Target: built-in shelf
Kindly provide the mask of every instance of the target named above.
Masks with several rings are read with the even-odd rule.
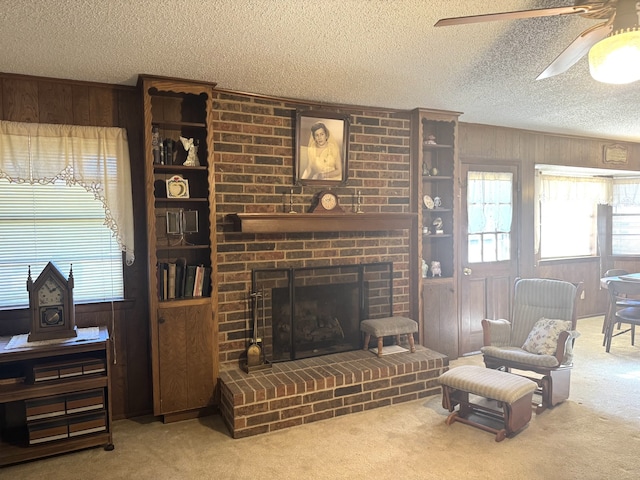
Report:
[[[422,174],[422,180],[425,181],[452,181],[453,177],[452,176],[434,175],[426,175]]]
[[[234,222],[235,230],[247,233],[307,232],[365,231],[384,231],[410,229],[417,216],[415,213],[370,213],[352,214],[280,213],[273,214],[265,213],[239,213],[230,215]]]
[[[452,145],[434,144],[424,143],[423,145],[423,149],[426,150],[449,149],[452,149],[453,147]]]
[[[452,283],[453,279],[452,277],[434,277],[428,276],[430,277],[423,277],[423,284],[447,284]]]

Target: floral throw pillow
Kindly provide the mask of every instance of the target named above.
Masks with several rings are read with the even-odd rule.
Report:
[[[537,321],[524,343],[522,347],[525,351],[536,354],[549,355],[556,355],[557,343],[559,335],[562,331],[570,331],[572,327],[571,321],[566,320],[548,319],[544,317]]]

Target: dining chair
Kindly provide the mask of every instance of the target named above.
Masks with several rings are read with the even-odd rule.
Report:
[[[623,275],[627,275],[630,273],[623,269],[609,269],[604,273],[604,277],[618,277]],[[607,324],[608,318],[607,319],[608,311],[603,320],[602,331],[603,335],[605,333],[605,329]],[[606,342],[606,336],[603,339],[603,347]],[[617,326],[620,328],[620,325]]]
[[[640,304],[625,303],[634,300],[640,301],[640,282],[627,281],[621,280],[611,280],[607,283],[607,287],[610,299],[609,310],[605,327],[605,346],[606,352],[610,352],[612,338],[631,331],[631,345],[635,345],[635,326],[640,324]],[[614,334],[615,323],[629,325],[629,329],[619,330]]]

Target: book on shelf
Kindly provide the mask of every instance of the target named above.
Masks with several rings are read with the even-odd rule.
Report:
[[[204,276],[204,265],[201,264],[196,267],[196,271],[194,283],[193,294],[194,297],[201,297],[202,295],[203,284]]]
[[[211,273],[212,271],[211,267],[205,267],[204,272],[203,284],[202,291],[202,296],[210,296],[211,278]]]
[[[176,298],[183,298],[185,295],[185,290],[186,268],[186,259],[182,257],[176,259]]]
[[[160,301],[169,299],[169,263],[159,262],[157,266],[157,270],[158,274],[157,276],[158,280],[158,298]]]
[[[195,284],[196,266],[194,265],[187,265],[186,268],[185,282],[184,297],[193,297],[194,285]]]
[[[168,282],[167,283],[168,287],[167,298],[170,299],[174,299],[176,296],[176,263],[170,262],[167,269]]]
[[[158,299],[162,300],[163,296],[162,281],[162,267],[160,263],[159,262],[156,266],[156,279],[157,283]]]

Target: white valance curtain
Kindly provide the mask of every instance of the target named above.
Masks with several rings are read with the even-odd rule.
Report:
[[[47,184],[62,178],[68,184],[80,185],[102,202],[105,212],[105,223],[111,230],[121,249],[125,253],[128,266],[134,262],[134,236],[130,162],[126,130],[121,128],[27,123],[0,121],[0,177],[16,183]]]

